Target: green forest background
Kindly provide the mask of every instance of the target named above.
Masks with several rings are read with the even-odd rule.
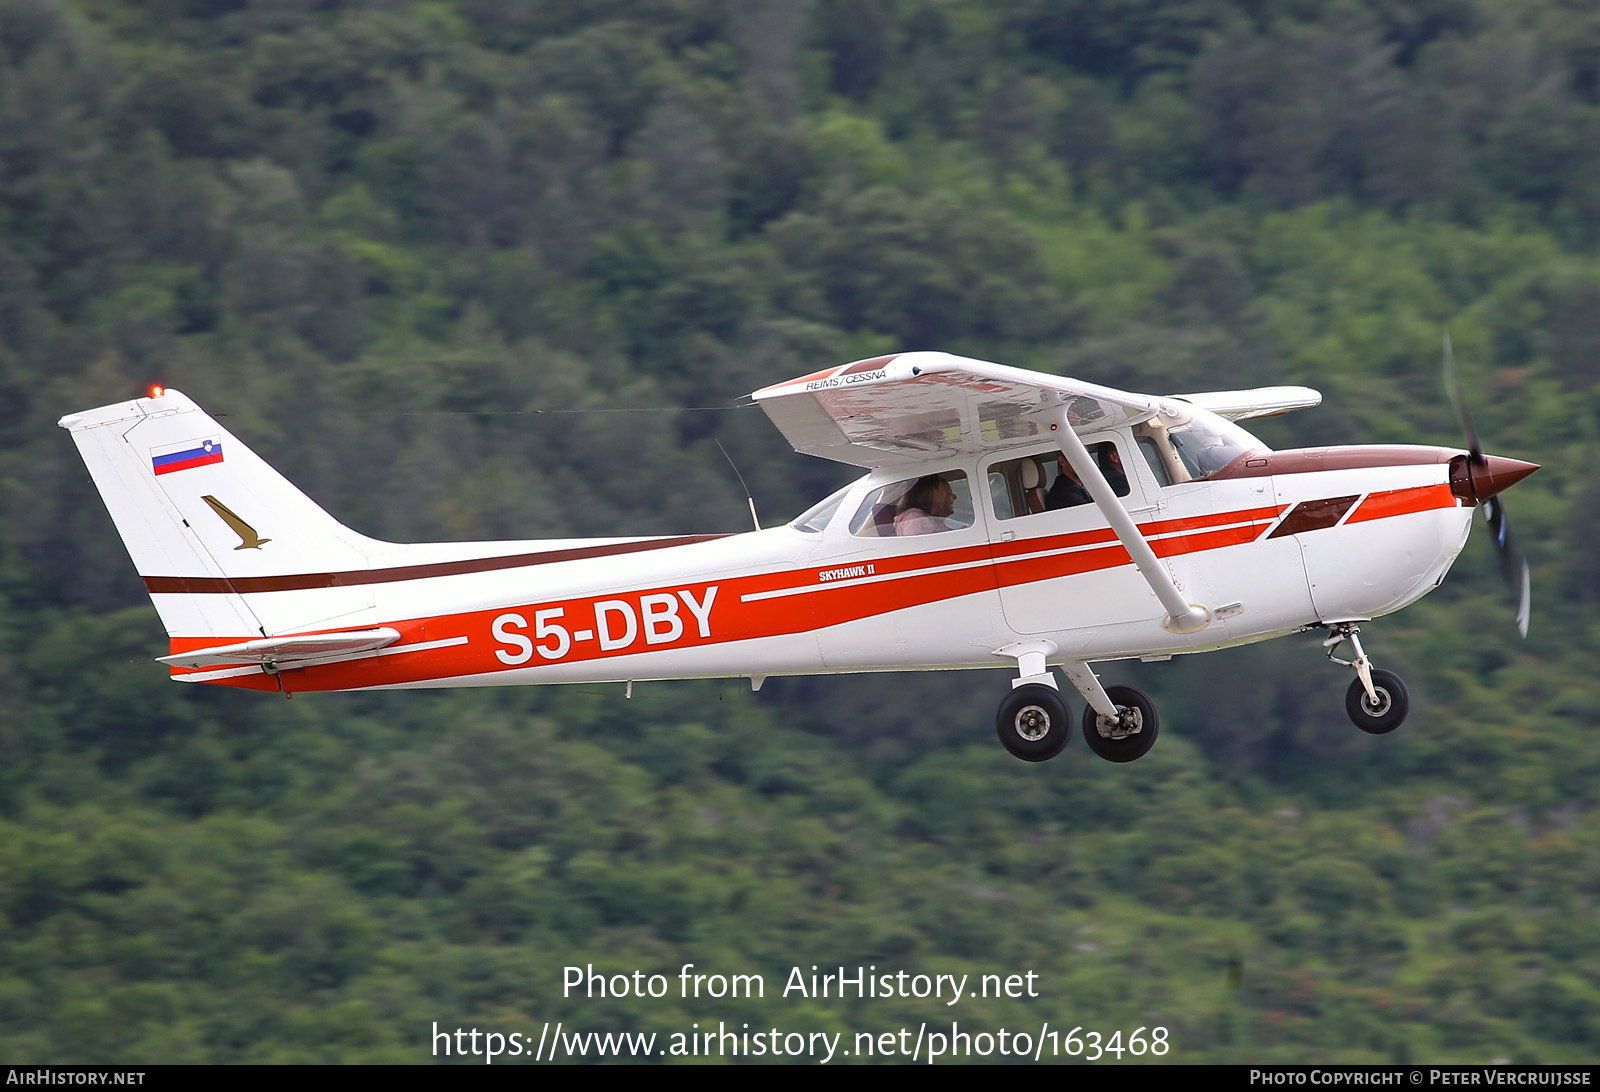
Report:
[[[1600,11],[1583,0],[1017,0],[367,0],[0,0],[0,1059],[11,1062],[427,1061],[432,1025],[535,1034],[545,1019],[578,1030],[686,1031],[709,1021],[848,1034],[958,1019],[967,1030],[1166,1027],[1181,1062],[1594,1061],[1600,1053],[1600,547]],[[1545,466],[1507,497],[1533,572],[1533,630],[1522,642],[1481,529],[1439,592],[1365,631],[1368,652],[1411,684],[1413,715],[1394,736],[1364,737],[1342,712],[1349,672],[1325,663],[1316,634],[1173,663],[1105,668],[1156,697],[1165,731],[1149,758],[1119,768],[1074,745],[1040,767],[1010,759],[992,736],[1005,671],[772,680],[758,696],[738,681],[492,691],[273,697],[168,682],[161,628],[58,417],[165,383],[190,393],[333,513],[366,534],[400,540],[737,531],[749,521],[718,439],[740,466],[768,525],[790,518],[851,474],[796,454],[742,394],[787,377],[880,352],[930,347],[1155,393],[1293,382],[1321,389],[1324,406],[1261,427],[1268,443],[1459,442],[1438,362],[1446,326],[1487,448]],[[562,967],[590,963],[608,972],[765,974],[770,991],[794,965],[1039,975],[1040,999],[995,1002],[584,1000],[561,997]]]

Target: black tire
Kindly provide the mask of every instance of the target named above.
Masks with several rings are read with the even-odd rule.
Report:
[[[996,721],[997,736],[1006,750],[1016,758],[1031,762],[1042,762],[1056,757],[1070,741],[1070,715],[1065,701],[1055,689],[1041,684],[1029,684],[1013,689],[999,705]]]
[[[1376,735],[1386,734],[1398,728],[1405,719],[1409,710],[1409,696],[1402,680],[1394,673],[1382,670],[1373,670],[1371,675],[1378,702],[1376,707],[1370,702],[1359,678],[1353,681],[1346,694],[1346,709],[1351,721],[1364,732]]]
[[[1148,697],[1139,690],[1129,687],[1118,686],[1107,688],[1107,694],[1114,705],[1130,714],[1138,731],[1119,738],[1110,738],[1100,733],[1102,719],[1092,706],[1085,709],[1082,726],[1085,743],[1097,756],[1112,762],[1122,763],[1131,762],[1145,755],[1154,745],[1159,733],[1159,723],[1155,707]]]

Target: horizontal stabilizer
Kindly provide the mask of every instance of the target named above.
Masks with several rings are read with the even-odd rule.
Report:
[[[399,632],[386,626],[355,631],[261,639],[232,644],[195,649],[184,653],[158,658],[158,662],[178,667],[197,668],[254,663],[284,665],[315,658],[324,663],[356,656],[386,647],[399,639]]]
[[[1292,410],[1315,407],[1321,403],[1322,397],[1319,391],[1304,386],[1277,386],[1242,390],[1206,392],[1174,396],[1231,420],[1237,420],[1278,415]]]

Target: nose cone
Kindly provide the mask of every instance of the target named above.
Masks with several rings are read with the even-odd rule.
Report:
[[[1514,485],[1540,468],[1538,464],[1497,456],[1483,456],[1480,461],[1474,461],[1470,455],[1460,455],[1451,460],[1451,491],[1460,498],[1472,504],[1481,504]]]

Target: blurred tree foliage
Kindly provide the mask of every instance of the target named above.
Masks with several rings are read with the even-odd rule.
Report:
[[[1600,15],[1568,0],[1286,3],[1239,0],[872,0],[520,2],[516,0],[0,0],[0,1046],[11,1061],[415,1061],[428,1057],[431,1024],[530,1032],[536,1022],[669,1033],[718,1019],[799,1029],[879,1031],[951,1014],[916,1002],[563,999],[562,966],[783,975],[809,964],[1041,975],[1040,1001],[978,1001],[955,1012],[964,1026],[1167,1026],[1180,1061],[1589,1061],[1600,1048],[1599,716],[1600,494],[1594,484],[1600,331]],[[642,686],[634,701],[583,690],[268,698],[171,686],[153,663],[162,633],[57,417],[165,382],[197,397],[312,495],[366,533],[402,540],[738,530],[745,508],[714,441],[734,454],[770,523],[844,482],[843,468],[797,458],[740,394],[816,367],[902,348],[940,348],[1159,392],[1299,381],[1324,390],[1324,409],[1262,426],[1271,444],[1454,440],[1436,361],[1447,324],[1492,448],[1546,465],[1511,500],[1534,566],[1534,633],[1517,645],[1487,547],[1475,539],[1443,590],[1371,631],[1369,648],[1413,681],[1414,719],[1397,737],[1362,738],[1341,721],[1339,673],[1308,636],[1175,664],[1113,669],[1157,695],[1168,732],[1147,761],[1114,769],[1079,752],[1039,770],[1012,761],[987,736],[999,676],[774,680],[758,698],[715,683]]]

